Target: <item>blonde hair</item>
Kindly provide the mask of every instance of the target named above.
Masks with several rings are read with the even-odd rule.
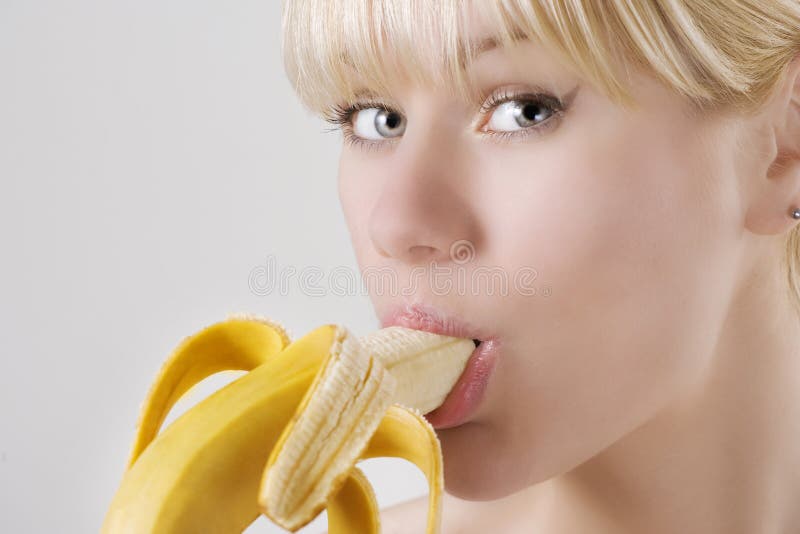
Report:
[[[640,69],[687,99],[696,112],[753,113],[769,100],[800,48],[800,0],[464,0],[284,0],[282,47],[286,72],[302,103],[312,111],[326,117],[332,107],[357,101],[361,89],[380,95],[390,95],[398,75],[438,87],[451,87],[460,96],[473,103],[481,98],[466,74],[475,48],[466,38],[469,6],[476,10],[499,45],[504,47],[523,37],[535,41],[556,54],[614,102],[627,107],[637,107],[625,82],[626,69]],[[800,314],[800,227],[793,228],[786,241],[784,265],[792,299]]]

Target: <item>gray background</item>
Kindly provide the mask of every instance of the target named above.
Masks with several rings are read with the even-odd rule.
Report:
[[[138,1],[98,0],[46,1],[1,0],[0,11],[0,311],[0,533],[96,533],[119,481],[132,440],[139,405],[162,362],[183,337],[241,310],[281,319],[295,338],[328,321],[344,324],[360,335],[378,326],[369,302],[361,290],[338,296],[326,282],[336,266],[358,273],[336,194],[336,171],[340,136],[300,107],[285,78],[280,57],[280,3],[276,0],[216,2],[206,0]],[[426,493],[425,477],[404,460],[374,459],[360,463],[372,480],[381,507]],[[251,275],[272,256],[277,270],[319,268],[324,275],[315,295],[293,275],[285,291],[251,284]],[[240,373],[211,377],[181,401],[169,420]],[[262,517],[247,532],[284,532]],[[326,526],[324,514],[301,532],[318,532]]]

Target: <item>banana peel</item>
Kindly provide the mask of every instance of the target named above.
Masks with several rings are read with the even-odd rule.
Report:
[[[261,515],[294,533],[327,509],[329,534],[380,533],[379,511],[372,486],[355,463],[372,457],[398,457],[412,462],[424,473],[429,484],[427,534],[440,534],[443,476],[441,448],[434,429],[421,414],[438,406],[457,379],[473,349],[472,341],[394,327],[358,339],[340,324],[322,325],[293,342],[280,322],[252,315],[237,315],[207,327],[183,340],[162,366],[140,409],[135,438],[120,485],[112,500],[100,531],[104,534],[191,533],[241,533]],[[168,413],[182,395],[206,377],[223,370],[243,370],[248,372],[202,400],[161,430]]]

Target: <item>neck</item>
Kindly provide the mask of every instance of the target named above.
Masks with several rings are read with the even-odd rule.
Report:
[[[677,532],[713,534],[787,534],[800,530],[796,500],[800,490],[800,323],[786,294],[786,279],[780,269],[760,266],[752,270],[747,282],[740,285],[720,334],[706,374],[697,386],[643,425],[574,470],[548,482],[546,521],[556,523],[548,532],[584,532],[578,522],[613,525],[611,532],[664,534]]]

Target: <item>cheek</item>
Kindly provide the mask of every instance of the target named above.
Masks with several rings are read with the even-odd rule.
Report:
[[[369,168],[359,163],[355,157],[344,149],[340,157],[337,181],[338,195],[344,218],[350,234],[352,244],[360,264],[369,247],[368,224],[370,210],[379,192],[380,183],[376,180],[369,180]]]
[[[337,179],[337,186],[340,204],[345,218],[349,224],[363,215],[358,209],[363,203],[365,192],[363,187],[357,187],[363,182],[359,179],[362,174],[360,167],[348,157],[347,153],[343,151],[340,156]]]
[[[492,229],[493,255],[510,268],[533,267],[537,273],[535,288],[550,287],[551,294],[524,295],[512,290],[496,311],[506,321],[498,327],[509,333],[485,406],[509,455],[490,455],[494,470],[503,473],[509,488],[543,480],[578,465],[638,426],[700,379],[724,315],[724,303],[734,284],[734,247],[727,242],[722,207],[705,201],[709,169],[701,167],[702,156],[693,153],[693,144],[675,145],[663,135],[635,140],[634,130],[624,137],[576,141],[561,154],[549,149],[546,157],[528,158],[530,171],[522,175],[523,161],[511,161],[503,174],[508,188],[495,203],[503,206],[503,217],[495,217]],[[523,176],[511,183],[508,176]]]

